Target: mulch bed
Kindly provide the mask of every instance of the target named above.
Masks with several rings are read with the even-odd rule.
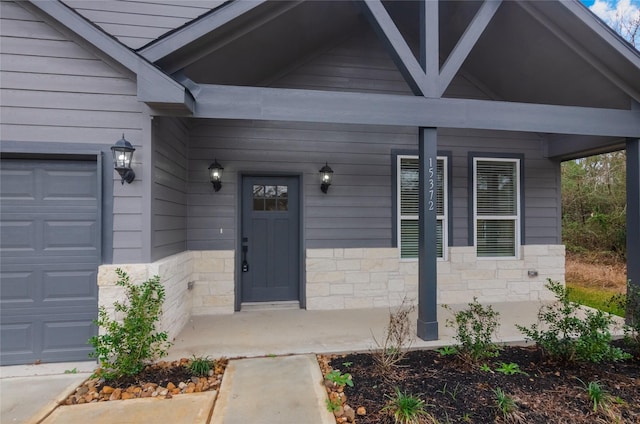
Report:
[[[497,358],[487,362],[492,372],[464,363],[455,356],[441,356],[438,352],[426,350],[409,352],[395,372],[382,375],[377,371],[373,355],[369,353],[332,357],[329,364],[333,368],[352,375],[354,387],[344,387],[348,404],[354,409],[364,407],[367,415],[355,417],[358,424],[379,424],[394,423],[393,418],[381,410],[393,395],[396,387],[402,392],[418,396],[426,402],[428,412],[442,423],[482,423],[505,422],[540,423],[594,423],[603,422],[640,423],[640,360],[634,359],[622,362],[602,364],[559,364],[547,361],[535,347],[505,347]],[[607,409],[600,409],[595,413],[584,385],[596,380],[610,396]],[[499,388],[515,400],[517,407],[516,415],[505,418],[496,405],[496,394],[492,391]],[[525,374],[506,375],[495,370],[502,363],[516,363]]]

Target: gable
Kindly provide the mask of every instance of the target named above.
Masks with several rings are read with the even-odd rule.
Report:
[[[170,31],[181,26],[223,4],[227,0],[157,0],[153,1],[143,0],[129,0],[125,1],[109,0],[92,1],[84,0],[63,0],[64,3],[130,48],[137,49],[158,38]]]
[[[124,128],[134,132],[140,128],[140,116],[141,106],[137,98],[137,89],[134,75],[117,65],[108,63],[89,49],[77,43],[38,17],[14,3],[2,1],[0,5],[1,29],[0,62],[2,66],[0,71],[2,107],[1,112],[2,137],[6,140],[27,141],[91,142],[102,143],[116,141]]]
[[[296,63],[293,69],[288,69],[267,85],[270,87],[304,89],[314,90],[390,94],[395,94],[411,96],[413,93],[382,43],[370,27],[366,24],[362,24],[345,39],[341,41],[335,46],[321,51],[301,63]],[[457,76],[445,93],[445,97],[460,98],[491,99],[488,95],[462,76]]]

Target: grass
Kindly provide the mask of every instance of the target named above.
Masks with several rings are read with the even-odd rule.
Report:
[[[611,297],[620,292],[616,290],[609,290],[602,288],[585,287],[567,281],[566,287],[570,289],[569,296],[570,300],[586,306],[598,309],[624,318],[624,309],[621,308],[615,305],[609,304]]]
[[[624,316],[624,310],[618,306],[613,305],[609,303],[612,296],[621,293],[626,293],[626,264],[622,261],[606,256],[595,254],[587,257],[568,253],[566,260],[566,285],[570,290],[569,299],[580,304],[602,310],[620,316]]]

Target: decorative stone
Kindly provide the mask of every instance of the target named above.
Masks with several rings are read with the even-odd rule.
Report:
[[[110,401],[117,400],[121,400],[122,390],[118,388],[119,389],[115,389],[111,394],[109,398]]]
[[[344,415],[344,408],[341,406],[338,408],[333,412],[335,417],[342,417],[340,416]]]
[[[187,386],[187,384],[183,382],[180,382],[178,386],[181,389],[185,389]]]
[[[114,392],[115,389],[113,387],[109,386],[105,386],[101,389],[100,393],[106,394],[110,394]]]
[[[173,384],[175,383],[169,382],[166,387],[168,390],[172,390],[176,388],[177,387]]]
[[[348,405],[344,405],[344,415],[347,419],[348,422],[352,422],[352,424],[355,420],[356,411]]]
[[[195,377],[195,376],[191,378],[191,380],[194,384],[198,384],[200,382],[200,378],[199,377]]]
[[[130,392],[124,392],[123,394],[122,392],[121,398],[122,400],[126,400],[135,398],[135,396]]]

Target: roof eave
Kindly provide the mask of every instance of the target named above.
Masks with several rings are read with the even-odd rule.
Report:
[[[194,107],[193,98],[186,88],[154,65],[87,20],[76,12],[62,3],[58,0],[43,1],[37,0],[29,0],[29,2],[18,2],[25,7],[31,5],[38,11],[43,13],[69,30],[97,49],[102,53],[115,61],[136,75],[138,84],[138,99],[144,103],[164,104],[171,108],[185,109],[193,113]]]

